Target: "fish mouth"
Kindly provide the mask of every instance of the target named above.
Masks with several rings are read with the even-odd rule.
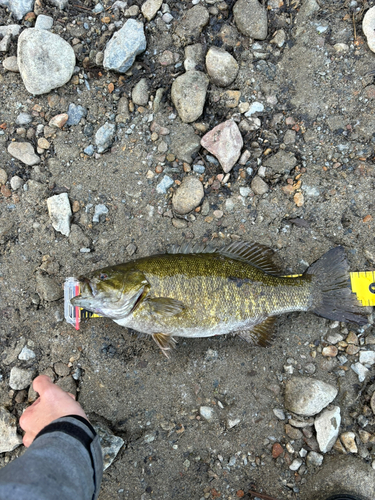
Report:
[[[89,279],[84,277],[79,277],[80,287],[80,297],[95,297],[97,293],[96,289]]]

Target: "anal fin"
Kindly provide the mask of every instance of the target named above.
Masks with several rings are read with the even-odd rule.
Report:
[[[153,339],[161,350],[164,355],[168,358],[170,358],[170,356],[169,351],[173,348],[175,348],[176,341],[172,336],[161,333],[157,333],[155,334],[151,334]]]
[[[276,318],[275,316],[270,316],[262,322],[247,330],[236,332],[237,335],[248,342],[254,345],[258,345],[263,347],[267,347],[271,342],[274,335]]]

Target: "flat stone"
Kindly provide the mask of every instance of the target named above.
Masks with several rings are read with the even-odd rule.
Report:
[[[204,196],[204,191],[203,186],[201,182],[198,178],[193,176],[189,176],[184,178],[181,184],[178,188],[174,194],[172,198],[172,204],[173,208],[177,213],[182,215],[186,214],[190,212],[198,206],[201,202]]]
[[[212,82],[218,86],[225,87],[231,84],[235,79],[238,73],[239,67],[237,62],[231,54],[223,49],[213,46],[208,51],[206,57],[206,66],[207,72],[210,77]]]
[[[34,0],[0,0],[0,5],[8,7],[9,9],[17,20],[21,20],[27,13],[33,11],[34,4]]]
[[[49,215],[51,219],[52,225],[56,231],[61,233],[66,236],[69,236],[70,230],[70,223],[72,215],[71,207],[67,193],[61,193],[61,194],[53,196],[47,199],[47,204]]]
[[[232,120],[228,120],[218,125],[202,137],[201,141],[201,145],[216,157],[219,161],[225,173],[228,173],[233,167],[240,156],[243,143],[243,139],[236,123]]]
[[[53,24],[53,18],[50,16],[45,15],[41,14],[42,15],[38,15],[35,23],[35,27],[36,29],[49,30],[52,28]]]
[[[37,273],[36,278],[36,290],[41,299],[47,302],[52,302],[58,300],[63,297],[63,290],[61,286],[52,278],[41,273]]]
[[[163,2],[163,0],[147,0],[142,4],[141,9],[141,11],[144,17],[149,21],[151,21],[155,16],[157,12],[160,8]]]
[[[95,142],[97,147],[98,153],[102,153],[108,149],[112,144],[115,135],[116,129],[116,125],[106,122],[103,126],[99,128],[95,135]]]
[[[25,389],[30,386],[33,379],[34,374],[33,370],[22,369],[17,367],[13,367],[10,373],[10,377],[9,386],[14,390],[21,390]]]
[[[355,441],[356,436],[354,432],[353,432],[347,431],[349,432],[345,432],[340,435],[340,439],[346,450],[350,453],[358,453],[358,449],[356,443],[356,439]]]
[[[375,364],[375,351],[360,351],[359,358],[359,362],[363,364],[371,365]]]
[[[3,61],[3,67],[8,71],[19,73],[19,69],[18,65],[17,58],[16,56],[12,56],[5,58]]]
[[[204,26],[206,26],[209,20],[209,14],[208,10],[204,7],[199,4],[188,10],[181,20],[178,24],[175,30],[175,34],[179,37],[184,44],[190,43],[198,41],[198,39]]]
[[[258,175],[253,178],[253,179],[250,186],[255,195],[262,195],[268,192],[269,188],[267,183],[259,176]]]
[[[11,414],[4,408],[0,406],[0,453],[10,452],[22,444],[22,440],[21,436],[17,434],[17,421],[16,417]]]
[[[129,19],[120,30],[116,32],[106,46],[104,53],[103,65],[105,69],[114,70],[124,74],[133,64],[136,56],[146,50],[146,39],[144,33],[144,24],[133,19]]]
[[[144,106],[148,104],[149,94],[148,85],[148,81],[146,78],[142,78],[134,87],[132,91],[132,100],[134,104]]]
[[[234,6],[233,9],[234,20],[239,31],[246,36],[248,36],[257,40],[264,40],[267,36],[267,13],[265,8],[256,0],[238,0]]]
[[[302,438],[303,436],[302,432],[299,429],[295,428],[289,424],[285,424],[285,432],[287,435],[289,437],[294,440],[297,440]]]
[[[294,459],[289,467],[289,469],[293,471],[297,471],[301,466],[303,462],[302,459],[298,458],[296,459]]]
[[[158,184],[156,188],[157,193],[166,194],[167,191],[174,183],[173,179],[171,178],[167,175],[165,175],[161,181]]]
[[[69,81],[73,73],[76,61],[74,52],[71,46],[61,37],[46,30],[42,30],[29,28],[23,31],[19,37],[17,51],[18,64],[22,80],[28,92],[38,95],[47,93],[54,89],[62,86]]]
[[[258,102],[253,102],[249,107],[248,111],[245,114],[246,117],[249,117],[253,115],[253,114],[260,113],[264,111],[264,106],[262,103]]]
[[[93,217],[93,222],[99,223],[100,221],[100,216],[108,213],[108,208],[103,204],[99,204],[95,206],[95,209]]]
[[[284,450],[280,443],[274,443],[273,447],[272,448],[272,456],[275,460],[277,458],[284,453]]]
[[[171,97],[174,105],[182,121],[188,123],[195,121],[200,117],[203,111],[209,80],[205,74],[198,71],[192,70],[176,78],[172,84]]]
[[[8,147],[8,151],[11,155],[19,160],[23,163],[29,166],[32,166],[40,163],[40,158],[35,154],[33,146],[29,143],[25,142],[19,143],[21,142],[11,142]]]
[[[320,451],[323,453],[330,451],[335,443],[338,436],[341,420],[340,409],[337,405],[331,410],[325,410],[316,418],[314,423],[317,435],[317,439],[319,446]]]
[[[98,434],[103,456],[103,470],[108,469],[115,459],[117,455],[125,443],[125,441],[120,437],[116,436],[107,428],[102,425],[94,424],[93,426],[97,434]]]
[[[64,377],[69,375],[70,373],[70,369],[65,363],[61,362],[55,362],[53,366],[54,370],[58,376]]]
[[[330,403],[333,401],[337,394],[337,388],[322,381],[305,377],[294,377],[287,381],[285,389],[285,406],[288,410],[300,415],[311,416],[318,413]]]
[[[16,119],[16,124],[21,126],[29,124],[32,120],[32,116],[30,114],[23,112],[18,115]]]
[[[66,123],[67,126],[72,126],[77,125],[80,123],[81,119],[87,116],[87,109],[80,105],[77,105],[73,103],[69,103],[68,114],[68,119]]]
[[[338,353],[338,351],[337,347],[331,345],[323,348],[322,353],[323,356],[328,357],[336,357]]]
[[[364,365],[359,362],[358,362],[351,365],[351,369],[358,375],[359,382],[363,382],[370,373],[370,369],[369,371]]]
[[[5,184],[6,184],[8,176],[7,177],[7,173],[4,169],[0,168],[0,185]]]

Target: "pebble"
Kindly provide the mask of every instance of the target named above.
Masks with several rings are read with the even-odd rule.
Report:
[[[141,11],[144,17],[149,21],[151,21],[155,16],[157,12],[160,8],[163,2],[163,0],[147,0],[142,4],[141,9]]]
[[[108,209],[104,204],[99,204],[95,206],[95,209],[92,221],[98,223],[100,222],[100,216],[103,215],[107,214],[109,210]]]
[[[8,151],[11,155],[19,160],[23,163],[29,166],[33,166],[40,163],[40,158],[35,152],[33,146],[29,143],[25,142],[19,143],[21,142],[11,142],[8,147]]]
[[[358,362],[351,365],[351,369],[358,375],[359,382],[363,382],[369,374],[370,372],[364,365],[359,362]]]
[[[50,144],[48,140],[42,137],[38,139],[38,147],[45,150],[50,148]]]
[[[199,37],[204,26],[206,26],[209,21],[209,13],[207,9],[201,5],[196,5],[188,10],[183,17],[179,22],[175,30],[175,34],[179,37],[184,44],[188,42],[197,41]]]
[[[68,5],[68,0],[49,0],[49,2],[53,5],[57,7],[61,10],[65,9]]]
[[[367,11],[363,19],[362,24],[362,29],[367,39],[367,43],[369,47],[372,52],[375,52],[375,7],[373,7],[368,10]]]
[[[72,76],[75,65],[75,54],[71,46],[61,37],[46,30],[42,30],[29,28],[23,31],[18,39],[17,56],[20,73],[25,86],[28,91],[33,94],[38,95],[47,93],[54,89],[62,86],[69,81]]]
[[[326,357],[336,357],[338,353],[338,349],[335,346],[331,345],[332,346],[327,346],[322,349],[322,355]]]
[[[250,117],[254,114],[256,113],[260,113],[264,111],[264,106],[262,103],[258,102],[253,102],[249,107],[248,111],[245,114],[246,117]]]
[[[197,65],[202,64],[204,60],[204,52],[202,44],[196,43],[198,44],[189,45],[185,47],[185,52],[184,67],[186,71],[195,70]]]
[[[258,175],[256,175],[252,180],[252,181],[250,186],[255,195],[262,195],[268,192],[269,188],[267,183]]]
[[[215,127],[203,136],[201,140],[201,145],[216,157],[219,161],[225,173],[229,173],[239,158],[241,153],[241,149],[243,145],[243,139],[236,123],[232,120],[228,120]]]
[[[284,44],[286,39],[286,35],[284,31],[285,30],[279,29],[281,30],[277,30],[274,34],[273,37],[270,42],[271,43],[276,44],[280,49]]]
[[[56,115],[49,121],[49,127],[62,128],[67,122],[69,117],[67,113],[64,113]]]
[[[35,355],[34,351],[33,351],[26,346],[24,346],[22,350],[18,356],[18,359],[28,361],[35,358],[36,355]]]
[[[227,426],[229,429],[234,427],[240,423],[241,421],[241,419],[237,418],[233,418],[235,419],[228,419],[227,424]]]
[[[21,113],[17,116],[16,120],[16,124],[21,125],[25,125],[29,124],[32,120],[32,116],[30,114],[26,113]]]
[[[0,453],[10,452],[22,444],[22,440],[21,436],[17,434],[17,419],[3,407],[0,407],[0,434],[1,438],[0,443]]]
[[[369,365],[371,366],[375,364],[375,351],[360,351],[359,358],[359,362],[363,364]]]
[[[103,472],[112,464],[125,442],[121,437],[115,435],[107,428],[102,425],[94,424],[93,426],[96,432],[99,437],[99,441],[101,446],[103,457]]]
[[[313,466],[317,467],[322,465],[324,457],[320,454],[314,451],[311,451],[307,454],[306,459],[306,464],[309,466]]]
[[[134,87],[132,91],[132,100],[134,104],[138,105],[142,105],[144,106],[148,104],[149,96],[148,84],[148,80],[146,78],[142,78]]]
[[[6,184],[7,180],[7,174],[5,170],[1,168],[0,169],[0,185],[5,184]]]
[[[204,174],[205,170],[205,169],[204,165],[196,164],[197,165],[193,165],[193,171],[199,174]]]
[[[221,87],[225,87],[231,84],[235,79],[238,73],[239,67],[237,62],[233,56],[228,52],[221,48],[213,46],[208,51],[206,57],[206,66],[207,72],[214,84]]]
[[[36,278],[36,290],[41,299],[47,302],[52,302],[60,299],[63,295],[63,290],[61,286],[52,278],[41,273],[37,273]]]
[[[88,156],[92,156],[93,155],[95,150],[93,145],[91,145],[87,146],[84,150],[84,153],[88,155]]]
[[[257,40],[264,40],[267,36],[267,13],[265,8],[260,4],[258,0],[238,0],[234,6],[233,9],[234,20],[239,31],[246,36],[248,36]]]
[[[56,362],[55,364],[54,362],[54,370],[58,376],[64,377],[69,375],[70,373],[70,368],[64,363],[60,362]]]
[[[351,453],[358,453],[358,449],[355,440],[356,436],[354,432],[347,431],[349,432],[345,432],[340,435],[340,439],[346,450],[347,451]]]
[[[95,135],[95,145],[96,143],[98,153],[102,153],[108,149],[111,145],[114,137],[116,129],[116,125],[106,122],[103,126],[99,128]]]
[[[8,71],[19,73],[19,69],[18,65],[17,58],[16,56],[12,56],[5,58],[3,61],[3,67]]]
[[[336,344],[344,339],[344,338],[341,334],[337,333],[332,333],[327,336],[327,341],[331,344]]]
[[[274,444],[272,447],[272,457],[276,459],[277,458],[281,455],[282,455],[284,451],[280,443],[274,443]]]
[[[32,370],[22,369],[14,366],[11,370],[10,375],[9,386],[14,390],[21,390],[25,389],[30,386],[33,379],[34,373]]]
[[[280,409],[273,409],[273,412],[278,419],[281,420],[285,420],[286,417],[284,411]]]
[[[167,175],[165,175],[161,181],[159,183],[156,188],[156,190],[158,193],[165,194],[170,187],[173,186],[174,182],[172,178],[171,178]]]
[[[333,401],[337,394],[337,388],[331,385],[319,380],[306,377],[294,377],[287,381],[285,389],[285,406],[288,410],[300,415],[311,416],[318,413],[330,403]]]
[[[289,467],[289,469],[293,471],[297,471],[301,466],[303,462],[302,459],[298,458],[296,459],[294,459]]]
[[[9,9],[17,20],[21,20],[27,13],[33,11],[34,4],[34,0],[0,0],[0,5],[8,7]]]
[[[331,410],[325,409],[316,419],[314,423],[317,435],[317,439],[319,446],[320,451],[323,453],[330,451],[335,443],[338,436],[341,420],[340,409],[337,405]]]
[[[297,440],[302,438],[303,436],[302,432],[298,429],[295,428],[289,424],[285,424],[285,432],[287,435],[289,437],[294,440]]]
[[[193,176],[189,176],[184,178],[181,184],[174,194],[172,198],[172,205],[174,210],[179,214],[183,215],[188,213],[195,209],[201,202],[204,196],[204,191],[203,186],[199,179]]]
[[[352,331],[351,330],[345,340],[349,344],[359,345],[359,343],[357,335]]]
[[[61,233],[66,236],[69,236],[70,232],[70,223],[72,215],[71,207],[67,193],[61,193],[61,194],[50,197],[47,199],[47,203],[48,211],[51,221],[53,227],[57,231]]]
[[[22,187],[24,183],[23,179],[18,176],[13,176],[10,180],[11,189],[16,190]],[[1,185],[1,181],[0,179],[0,183]]]
[[[203,111],[209,80],[203,72],[193,70],[185,73],[177,77],[172,84],[171,97],[174,105],[182,121],[188,123],[195,121],[200,117]]]
[[[67,114],[68,114],[68,119],[66,123],[66,125],[70,126],[77,125],[80,123],[81,119],[87,116],[87,109],[80,105],[77,105],[73,103],[70,103],[69,106]]]
[[[35,23],[35,27],[36,29],[45,30],[49,30],[52,28],[53,24],[53,18],[50,16],[45,15],[41,14],[42,15],[38,15]]]
[[[146,47],[146,40],[144,32],[144,24],[133,19],[128,19],[122,28],[114,34],[110,41],[107,44],[104,53],[103,65],[105,69],[117,71],[124,74],[132,66],[137,55],[145,51]]]
[[[190,125],[183,123],[176,122],[172,130],[171,135],[171,139],[170,150],[174,153],[175,157],[185,162],[190,163],[192,162],[192,155],[198,152],[201,146],[200,143],[200,137],[195,133],[194,128]]]
[[[168,24],[172,22],[174,18],[173,17],[170,13],[166,13],[164,14],[163,14],[162,18],[164,22]]]
[[[199,410],[200,415],[208,421],[212,421],[215,417],[215,412],[213,408],[206,406],[201,406]]]

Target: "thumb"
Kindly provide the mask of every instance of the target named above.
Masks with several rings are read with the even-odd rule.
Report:
[[[40,375],[34,379],[33,384],[33,389],[41,396],[42,396],[44,392],[54,385],[51,379],[46,375]]]

